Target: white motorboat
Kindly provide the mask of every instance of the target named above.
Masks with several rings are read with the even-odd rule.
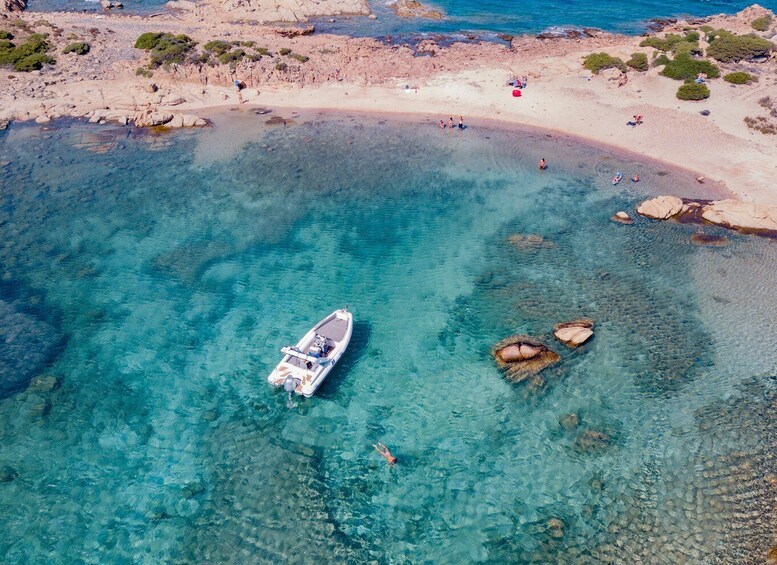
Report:
[[[317,324],[294,346],[288,346],[281,349],[285,356],[268,377],[268,381],[276,387],[284,387],[286,391],[311,397],[323,382],[341,357],[348,345],[352,334],[353,318],[347,307],[335,311]]]

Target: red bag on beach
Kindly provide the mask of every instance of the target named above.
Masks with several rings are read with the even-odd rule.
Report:
[[[512,96],[515,97],[521,97],[522,95],[522,91],[519,89],[514,89],[512,92]]]

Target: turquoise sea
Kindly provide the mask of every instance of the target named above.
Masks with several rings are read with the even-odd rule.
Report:
[[[296,115],[297,125],[272,129],[263,117],[246,110],[217,116],[215,129],[154,135],[127,128],[63,121],[41,126],[15,124],[0,134],[0,336],[0,563],[144,563],[761,563],[774,540],[777,365],[776,242],[732,233],[727,247],[702,249],[688,242],[698,227],[638,219],[634,226],[614,225],[608,217],[656,191],[695,195],[692,175],[539,132],[493,130],[475,124],[462,132],[440,132],[431,121],[394,122],[358,115]],[[265,381],[283,345],[294,342],[318,319],[348,303],[357,321],[349,350],[316,397],[288,402]],[[518,385],[504,381],[489,354],[492,344],[516,332],[542,337],[562,358],[538,383]],[[597,321],[594,340],[571,352],[551,337],[552,324],[584,316]],[[614,190],[609,181],[614,170],[639,172],[643,182]],[[400,459],[392,469],[370,447],[384,441]],[[538,245],[513,245],[509,236],[541,235]],[[559,419],[577,413],[580,427],[565,430]],[[534,168],[542,155],[552,167],[541,175]]]
[[[365,17],[339,18],[332,24],[327,17],[315,22],[319,30],[354,35],[379,37],[389,35],[404,35],[418,33],[441,33],[445,34],[478,33],[488,37],[489,33],[506,33],[511,34],[536,33],[556,26],[591,27],[624,33],[640,33],[644,31],[646,21],[652,18],[686,16],[700,17],[722,13],[734,13],[754,3],[750,0],[529,0],[521,2],[509,0],[432,0],[424,3],[442,10],[447,15],[443,21],[421,20],[403,20],[393,15],[385,0],[371,0],[370,5],[378,20],[370,20]],[[29,0],[29,9],[39,11],[52,10],[97,11],[101,10],[98,0]],[[124,0],[125,11],[136,12],[159,11],[167,0]],[[758,4],[777,12],[777,0],[762,0]]]

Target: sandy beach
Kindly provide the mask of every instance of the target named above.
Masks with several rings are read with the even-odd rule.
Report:
[[[292,28],[233,21],[230,9],[209,7],[142,17],[116,14],[22,13],[31,31],[56,30],[52,36],[59,52],[67,37],[88,40],[92,50],[82,57],[57,54],[57,65],[28,73],[9,73],[0,97],[0,121],[35,120],[41,123],[64,116],[137,122],[152,126],[157,114],[176,117],[177,125],[199,125],[198,116],[206,108],[240,105],[266,106],[283,115],[284,108],[320,109],[415,114],[434,121],[463,116],[466,122],[483,119],[562,132],[693,170],[717,191],[722,187],[741,200],[777,205],[773,180],[777,172],[777,136],[751,130],[744,118],[765,113],[758,100],[777,99],[777,74],[774,57],[765,62],[726,64],[723,70],[746,69],[760,78],[755,83],[735,86],[721,80],[709,81],[711,96],[703,101],[681,101],[674,96],[679,82],[660,76],[660,68],[628,73],[628,83],[618,86],[619,71],[611,68],[595,75],[582,67],[582,58],[589,53],[603,51],[626,60],[637,51],[653,56],[653,49],[638,46],[642,38],[597,32],[591,37],[546,40],[528,36],[513,38],[511,44],[457,43],[442,47],[431,39],[413,47],[338,36],[289,32]],[[285,49],[308,58],[303,62],[277,63],[281,55],[227,65],[170,65],[155,70],[149,78],[135,74],[148,58],[143,50],[132,48],[137,36],[150,31],[187,34],[201,45],[213,40],[250,40],[273,52]],[[767,11],[755,5],[735,16],[710,18],[705,23],[742,33],[749,31],[749,21]],[[507,82],[516,75],[529,78],[521,97],[513,97]],[[627,125],[634,115],[642,115],[645,122],[636,128]],[[5,14],[5,27],[11,27],[18,13]],[[667,31],[681,31],[688,23],[680,21]]]

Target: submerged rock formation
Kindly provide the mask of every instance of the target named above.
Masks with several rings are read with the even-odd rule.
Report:
[[[594,321],[590,319],[582,319],[564,323],[556,324],[553,331],[554,337],[566,345],[574,348],[580,346],[591,338],[594,334],[593,330],[594,326]]]
[[[609,446],[612,440],[610,436],[600,431],[589,429],[585,429],[579,433],[575,440],[575,447],[578,451],[585,452],[598,452]]]
[[[494,346],[492,353],[500,369],[504,370],[507,378],[514,382],[522,382],[560,360],[559,355],[552,351],[540,341],[525,335],[515,335],[501,341]]]
[[[554,247],[553,243],[545,239],[543,236],[535,234],[513,234],[508,237],[508,242],[517,249],[522,251],[526,251],[538,249],[544,249]]]
[[[703,246],[722,247],[727,245],[729,241],[727,237],[703,233],[704,232],[698,232],[691,235],[690,240],[693,245]]]

